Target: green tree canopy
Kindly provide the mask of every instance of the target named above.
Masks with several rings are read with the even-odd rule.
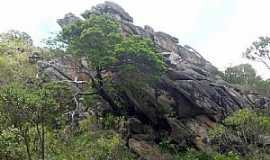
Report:
[[[256,75],[256,72],[254,68],[249,64],[241,64],[236,66],[230,67],[228,67],[225,71],[224,77],[225,75],[225,80],[229,82],[234,84],[247,85],[253,84],[256,80],[260,80],[261,78]]]
[[[157,54],[155,54],[154,46],[151,40],[137,36],[133,36],[125,37],[121,34],[120,26],[119,22],[109,17],[105,16],[90,16],[89,18],[83,21],[77,21],[70,25],[64,27],[61,33],[61,37],[63,42],[67,44],[67,51],[75,55],[82,57],[86,57],[93,68],[98,68],[104,70],[109,69],[115,65],[119,64],[126,65],[135,64],[137,68],[142,67],[137,64],[140,63],[144,65],[148,64],[149,66],[153,67],[153,70],[160,71],[164,69],[164,64],[161,57]]]
[[[16,30],[11,30],[3,34],[2,32],[0,35],[0,54],[7,54],[20,53],[27,52],[31,51],[31,50],[33,46],[33,41],[31,37],[27,33],[18,31]]]
[[[60,40],[66,44],[66,52],[77,56],[86,58],[90,67],[82,66],[88,70],[88,74],[91,79],[92,87],[98,91],[96,92],[111,105],[116,110],[117,106],[109,94],[107,90],[116,90],[126,85],[150,84],[149,82],[155,80],[165,69],[165,64],[161,56],[157,54],[152,41],[148,39],[138,36],[131,36],[125,37],[121,32],[121,28],[119,22],[107,16],[100,16],[94,15],[84,20],[77,21],[72,24],[65,26],[60,34]],[[118,87],[112,87],[118,84]],[[127,89],[128,87],[123,87]]]

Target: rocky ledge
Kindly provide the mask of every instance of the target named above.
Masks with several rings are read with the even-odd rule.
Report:
[[[144,158],[150,160],[165,159],[163,155],[156,149],[156,144],[160,142],[162,137],[166,137],[168,142],[180,147],[192,145],[202,150],[207,143],[207,129],[213,127],[231,113],[245,107],[253,107],[266,108],[270,106],[270,99],[254,93],[247,93],[235,88],[223,80],[219,75],[218,69],[205,59],[194,49],[188,46],[178,45],[178,39],[168,34],[161,32],[157,32],[149,26],[141,27],[133,24],[133,19],[123,8],[116,4],[111,2],[106,2],[96,6],[81,15],[85,18],[92,15],[109,15],[121,22],[122,30],[123,34],[127,35],[132,34],[151,38],[155,44],[158,51],[165,59],[169,67],[168,72],[161,77],[161,81],[158,88],[146,90],[148,102],[141,101],[137,95],[128,95],[129,99],[133,101],[134,112],[128,121],[128,127],[129,133],[127,140],[129,147]],[[74,75],[78,75],[75,70],[69,69],[76,64],[68,57],[49,62],[39,61],[40,73],[46,73],[52,79],[57,80],[74,79]],[[62,19],[58,20],[59,25],[63,27],[68,24],[81,19],[70,13]],[[62,75],[64,72],[68,77]]]

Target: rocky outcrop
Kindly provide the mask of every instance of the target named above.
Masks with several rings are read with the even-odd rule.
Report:
[[[107,1],[102,4],[99,4],[95,6],[90,10],[85,11],[82,15],[84,18],[88,18],[90,16],[94,14],[94,15],[98,15],[105,14],[109,15],[118,20],[120,20],[128,22],[133,22],[133,18],[120,6],[118,4],[111,2]]]
[[[143,100],[136,95],[128,94],[127,97],[132,102],[134,109],[132,116],[129,119],[129,147],[147,160],[158,159],[162,159],[162,156],[152,144],[158,143],[165,138],[171,143],[180,148],[189,145],[193,145],[200,149],[204,149],[204,146],[207,142],[207,128],[213,127],[219,122],[236,110],[246,107],[253,107],[270,108],[270,99],[254,94],[245,93],[229,84],[221,79],[216,68],[194,49],[189,46],[185,46],[178,44],[178,39],[172,36],[162,32],[156,32],[150,26],[140,27],[133,24],[133,19],[125,10],[115,3],[109,2],[105,2],[94,7],[83,14],[83,17],[86,18],[94,14],[103,15],[109,15],[120,21],[123,34],[128,35],[132,34],[147,37],[153,40],[159,53],[164,57],[169,69],[167,73],[163,75],[157,88],[147,89]],[[62,80],[67,79],[74,80],[75,77],[79,77],[77,70],[69,68],[75,64],[61,60],[56,60],[52,62],[39,62],[40,72],[48,74],[51,79],[57,80]],[[80,19],[72,14],[67,14],[64,19],[58,20],[59,26],[63,26]],[[64,77],[61,72],[69,76]],[[147,103],[145,103],[145,99],[147,99]]]
[[[157,146],[155,145],[148,144],[147,142],[143,141],[139,141],[135,139],[131,138],[130,140],[129,138],[129,147],[134,151],[140,155],[143,159],[152,160],[168,160],[165,156],[161,154]]]
[[[80,18],[76,16],[72,13],[68,13],[68,15],[67,13],[63,19],[58,19],[57,22],[61,27],[63,27],[73,23],[77,21],[82,20]]]

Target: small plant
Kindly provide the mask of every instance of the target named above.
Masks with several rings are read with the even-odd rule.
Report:
[[[193,149],[190,149],[185,152],[181,153],[179,153],[177,154],[174,159],[177,160],[213,160],[213,158],[206,153],[198,151]]]
[[[225,133],[226,127],[225,129],[224,125],[220,124],[218,125],[214,128],[210,129],[208,132],[208,136],[211,140],[212,139],[219,137]]]
[[[239,155],[232,152],[230,152],[226,154],[217,154],[213,156],[213,160],[240,160],[240,156]]]
[[[115,116],[109,113],[107,113],[104,117],[100,117],[99,119],[99,123],[101,124],[103,129],[118,129],[120,127],[121,123],[123,123],[125,121],[125,117],[121,116]]]
[[[176,153],[176,149],[174,145],[169,142],[171,141],[167,140],[169,139],[163,138],[159,144],[159,149],[160,147],[161,152],[166,153]]]

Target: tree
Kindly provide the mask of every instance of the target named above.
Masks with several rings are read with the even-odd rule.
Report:
[[[41,86],[37,85],[32,86],[28,86],[24,84],[15,83],[11,83],[1,88],[0,93],[0,100],[1,130],[21,138],[17,139],[17,143],[20,143],[22,139],[26,149],[27,156],[29,160],[36,159],[35,156],[40,159],[44,160],[46,151],[45,150],[46,143],[45,139],[47,131],[50,129],[52,129],[55,122],[64,112],[62,102],[58,102],[57,99],[61,97],[59,87],[57,87],[58,91],[49,84]],[[57,86],[56,84],[53,85]]]
[[[31,51],[36,49],[33,45],[32,47],[32,42],[31,37],[27,34],[23,32],[15,31],[8,31],[10,32],[0,34],[0,82],[1,84],[5,84],[11,81],[27,81],[30,79],[34,79],[36,75],[37,71],[37,69],[35,65],[29,63],[29,56],[32,52]]]
[[[0,36],[0,41],[3,42],[7,42],[17,40],[15,41],[20,41],[28,45],[32,45],[31,46],[33,45],[33,41],[30,35],[25,32],[23,32],[16,30],[10,30],[6,33],[2,33]]]
[[[86,69],[91,81],[91,86],[95,89],[97,94],[103,98],[112,107],[114,114],[119,114],[120,112],[118,105],[109,93],[109,90],[117,90],[117,88],[129,88],[124,85],[131,85],[138,84],[138,82],[148,82],[159,76],[165,69],[165,65],[161,57],[156,52],[153,44],[151,40],[143,38],[144,37],[134,36],[124,37],[121,33],[119,22],[107,16],[94,16],[94,15],[83,21],[77,21],[63,28],[61,35],[61,41],[66,44],[66,52],[71,53],[76,56],[86,58],[90,66],[81,66]],[[117,77],[117,81],[111,80],[115,77]]]
[[[260,80],[262,79],[256,75],[256,72],[254,68],[249,64],[241,64],[236,66],[230,67],[228,67],[225,71],[224,75],[224,79],[229,82],[234,84],[247,85],[253,85],[255,81]]]
[[[0,34],[0,52],[5,54],[22,53],[26,52],[30,52],[33,46],[33,41],[31,37],[27,33],[18,31],[16,30],[11,30],[7,32]]]
[[[264,37],[259,37],[259,40],[253,42],[251,46],[245,50],[247,51],[244,52],[244,56],[249,59],[254,61],[262,63],[270,70],[270,54],[269,50],[270,44],[270,37],[266,37],[268,36]]]
[[[32,156],[30,144],[30,129],[32,126],[33,114],[34,116],[32,105],[31,103],[33,96],[26,91],[28,90],[23,89],[22,86],[18,86],[19,85],[15,84],[8,86],[1,89],[0,101],[1,111],[0,109],[1,114],[4,118],[1,124],[5,124],[4,130],[10,130],[14,131],[14,134],[18,136],[22,137],[24,144],[25,144],[28,158],[30,160],[32,159]]]
[[[259,76],[257,76],[257,74],[254,68],[249,64],[241,64],[239,65],[227,68],[222,76],[224,80],[230,83],[238,85],[238,87],[251,91],[251,90],[255,91],[260,94],[267,96],[269,96],[270,92],[270,84],[269,80],[264,80]]]

